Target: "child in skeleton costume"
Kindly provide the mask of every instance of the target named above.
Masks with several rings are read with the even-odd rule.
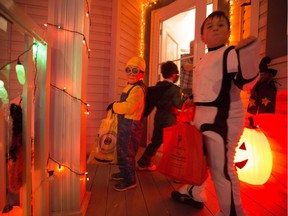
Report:
[[[234,48],[225,46],[228,40],[230,33],[230,25],[229,20],[223,11],[215,11],[206,18],[201,27],[201,39],[207,46],[208,52],[195,66],[193,73],[193,87],[194,102],[196,106],[196,111],[194,121],[195,126],[200,129],[203,135],[207,162],[214,185],[220,209],[217,215],[245,215],[241,202],[238,176],[235,170],[234,163],[235,150],[243,130],[244,124],[244,108],[240,96],[240,91],[247,87],[251,88],[257,80],[258,74],[258,61],[260,49],[259,41],[252,37],[250,37],[242,41]],[[171,195],[174,200],[191,205],[197,208],[203,208],[203,203],[206,198],[203,193],[204,183],[200,186],[186,185],[181,185],[177,191],[173,191]]]

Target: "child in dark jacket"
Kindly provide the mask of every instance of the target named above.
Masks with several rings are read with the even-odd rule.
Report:
[[[176,117],[179,109],[181,109],[183,102],[181,96],[180,88],[175,84],[179,78],[179,71],[176,64],[172,61],[168,61],[161,64],[161,73],[164,79],[163,81],[159,81],[155,86],[167,87],[165,91],[156,104],[156,109],[157,107],[156,113],[154,119],[154,128],[152,138],[152,142],[148,145],[140,159],[138,161],[138,170],[142,171],[146,170],[147,171],[152,171],[156,170],[156,165],[153,164],[153,159],[157,151],[161,145],[163,141],[163,128],[168,127],[176,123]]]

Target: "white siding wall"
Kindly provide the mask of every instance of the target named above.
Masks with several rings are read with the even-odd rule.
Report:
[[[92,144],[95,140],[100,123],[101,119],[105,116],[104,109],[109,101],[109,80],[111,76],[110,71],[111,69],[110,64],[112,33],[112,0],[95,0],[91,1],[90,14],[91,21],[90,32],[90,39],[89,43],[91,51],[88,66],[87,91],[87,102],[91,105],[89,109],[90,113],[87,119],[87,152],[90,152]]]
[[[266,49],[266,45],[267,29],[267,14],[268,4],[268,0],[261,0],[259,6],[259,25],[258,27],[259,37],[261,41],[261,56],[263,56],[264,57],[266,53],[265,54]]]

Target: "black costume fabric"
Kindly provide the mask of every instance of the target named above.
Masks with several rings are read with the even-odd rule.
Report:
[[[277,89],[276,84],[276,80],[272,77],[275,77],[277,73],[277,70],[270,68],[268,68],[268,64],[270,64],[271,60],[270,56],[266,56],[261,59],[261,60],[259,64],[260,75],[260,79],[259,80],[254,87],[251,92],[251,97],[250,95],[247,111],[248,112],[255,115],[257,114],[264,113],[275,113],[276,101]]]
[[[157,103],[161,98],[165,91],[169,88],[170,88],[170,85],[155,85],[157,86],[153,86],[147,87],[146,101],[145,102],[144,117],[147,117],[152,111],[156,105]]]
[[[12,134],[12,138],[11,145],[9,149],[8,173],[8,180],[9,190],[14,193],[18,193],[23,183],[23,162],[22,141],[22,109],[19,105],[13,104],[11,104],[10,109],[10,116],[12,117],[13,121]]]
[[[263,113],[275,113],[276,101],[277,89],[275,83],[277,83],[273,80],[269,81],[271,82],[258,82],[252,90],[251,95],[249,99],[249,102],[247,110],[250,113],[256,115],[258,112],[258,114]]]

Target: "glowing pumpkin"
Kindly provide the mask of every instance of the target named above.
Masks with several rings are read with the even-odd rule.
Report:
[[[259,128],[255,127],[247,128],[245,127],[237,148],[234,162],[237,169],[238,176],[241,181],[255,185],[260,185],[265,183],[269,178],[271,174],[272,168],[272,154],[270,146],[268,141],[265,135]]]

